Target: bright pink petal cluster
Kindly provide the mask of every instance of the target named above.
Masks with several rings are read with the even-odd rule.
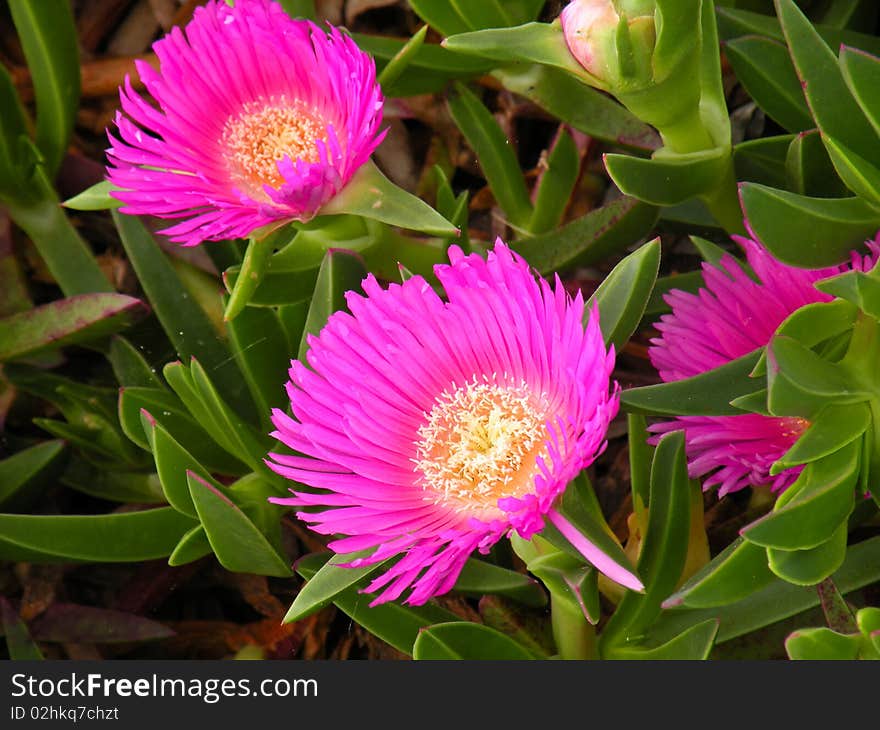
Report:
[[[212,0],[198,9],[184,31],[177,28],[153,46],[161,67],[157,73],[147,62],[137,61],[137,70],[158,109],[135,92],[128,77],[120,91],[122,111],[116,115],[117,136],[110,134],[108,179],[119,190],[112,194],[125,203],[122,212],[185,220],[163,231],[173,240],[190,246],[209,240],[245,237],[258,228],[292,220],[307,220],[340,191],[381,142],[382,94],[377,82],[373,60],[348,37],[330,26],[327,32],[310,22],[293,19],[273,0],[238,0],[232,8],[222,0]]]
[[[449,264],[434,267],[447,296],[444,301],[421,276],[383,289],[371,275],[363,283],[366,297],[349,291],[346,299],[351,313],[336,312],[318,336],[309,338],[308,365],[293,361],[287,388],[293,416],[273,411],[274,436],[298,454],[270,453],[270,468],[302,485],[291,490],[295,496],[275,501],[298,508],[297,515],[318,533],[335,536],[328,546],[338,553],[373,551],[349,565],[365,565],[400,557],[365,589],[380,592],[373,604],[397,599],[408,589],[407,603],[417,605],[451,589],[469,554],[485,551],[512,530],[527,539],[543,528],[547,517],[566,534],[571,527],[553,506],[570,481],[605,448],[607,426],[618,410],[617,386],[610,387],[615,353],[606,351],[595,309],[584,326],[585,305],[580,293],[572,301],[557,278],[555,287],[536,279],[526,262],[499,241],[486,260],[452,246]],[[642,588],[634,575],[612,564],[581,535],[569,537],[598,568],[625,585]]]
[[[703,264],[705,286],[695,294],[674,290],[664,297],[673,310],[655,325],[662,335],[652,340],[649,356],[665,382],[691,377],[718,367],[768,344],[779,325],[796,310],[810,303],[831,301],[831,297],[817,290],[813,283],[852,268],[863,270],[870,269],[880,250],[876,243],[870,243],[871,255],[863,256],[853,253],[850,264],[818,270],[798,269],[779,262],[760,243],[747,238],[733,237],[743,248],[754,278],[730,255],[723,257],[718,268]],[[708,417],[687,416],[652,426],[650,430],[659,433],[685,429],[690,475],[695,478],[710,475],[703,485],[707,489],[718,484],[720,496],[750,486],[770,485],[774,491],[782,491],[794,482],[802,468],[796,466],[771,477],[769,467],[790,449],[809,424],[801,419],[745,414],[734,416]]]

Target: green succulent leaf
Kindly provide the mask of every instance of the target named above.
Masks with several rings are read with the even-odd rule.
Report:
[[[0,461],[0,505],[6,509],[26,507],[39,493],[44,488],[59,476],[64,467],[65,445],[63,441],[54,440],[36,444]]]
[[[857,660],[863,638],[859,635],[847,635],[838,633],[826,628],[816,628],[814,629],[804,629],[793,632],[785,641],[785,646],[789,659],[796,660]]]
[[[291,576],[289,561],[280,554],[263,533],[239,507],[217,487],[189,470],[186,474],[192,500],[211,546],[221,565],[230,571],[282,577]]]
[[[417,607],[404,606],[396,602],[385,603],[374,607],[369,607],[370,599],[360,593],[359,589],[366,580],[362,579],[360,583],[348,587],[334,597],[333,603],[354,621],[401,652],[411,655],[413,646],[421,629],[429,625],[458,621],[458,616],[432,603]],[[307,555],[296,563],[296,571],[307,580],[311,579],[330,556],[324,554]]]
[[[709,619],[687,629],[677,636],[665,643],[653,647],[642,645],[610,645],[603,651],[603,658],[618,660],[704,660],[708,658],[719,629],[719,621],[715,619]]]
[[[876,93],[877,85],[880,80],[880,59],[875,55],[871,55],[856,48],[844,46],[840,49],[839,62],[844,81],[876,132],[880,135],[880,99]]]
[[[168,564],[173,567],[187,564],[211,554],[213,551],[204,528],[200,523],[183,535],[168,559]]]
[[[778,576],[787,582],[802,586],[811,586],[817,584],[837,571],[845,560],[847,549],[847,525],[845,521],[837,529],[829,540],[813,548],[789,551],[767,548],[769,568]]]
[[[730,404],[734,399],[762,390],[762,383],[749,377],[760,357],[762,351],[756,350],[717,368],[686,379],[626,390],[621,393],[621,403],[627,412],[669,416],[690,415],[720,416],[741,414],[742,410]]]
[[[76,28],[71,5],[64,0],[42,0],[36,3],[28,0],[10,0],[9,7],[26,57],[33,82],[37,108],[36,131],[36,145],[42,155],[48,176],[53,178],[67,150],[68,141],[74,124],[80,93],[80,67]]]
[[[63,206],[69,209],[79,211],[94,211],[115,209],[121,207],[124,203],[109,194],[115,189],[109,181],[104,180],[95,184],[78,194],[64,201]]]
[[[796,135],[788,148],[785,160],[785,181],[775,187],[785,187],[800,195],[827,198],[839,198],[850,193],[841,180],[836,171],[818,129]]]
[[[788,468],[822,459],[838,452],[864,434],[871,422],[871,413],[867,404],[860,403],[849,405],[836,405],[832,403],[820,411],[815,420],[786,454],[777,461],[771,469],[771,475],[775,475]]]
[[[0,514],[0,558],[7,560],[25,560],[33,562],[139,562],[169,556],[182,535],[194,526],[193,520],[168,506],[143,511],[97,515],[34,515]]]
[[[880,229],[880,212],[858,198],[824,198],[808,197],[752,183],[743,183],[740,187],[740,194],[745,214],[757,238],[779,259],[785,263],[805,268],[820,268],[840,264],[846,260],[852,250],[860,246]]]
[[[480,596],[489,594],[505,596],[524,605],[542,609],[547,603],[547,596],[539,584],[527,575],[474,558],[467,560],[456,582],[454,589],[460,592]]]
[[[529,660],[538,658],[531,651],[508,636],[488,626],[465,621],[457,621],[430,626],[421,630],[413,646],[413,659],[420,660]]]
[[[618,352],[627,343],[641,321],[655,284],[660,262],[660,239],[654,239],[623,259],[611,272],[597,289],[587,303],[584,316],[588,318],[595,304],[600,314],[600,324],[607,347],[613,345]]]

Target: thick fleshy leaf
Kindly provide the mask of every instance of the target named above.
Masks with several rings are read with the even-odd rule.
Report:
[[[168,559],[168,564],[173,567],[190,563],[212,553],[212,548],[204,528],[201,523],[183,535],[172,553]]]
[[[246,386],[234,358],[221,340],[204,310],[193,301],[177,274],[151,234],[137,217],[114,212],[113,216],[127,254],[156,315],[180,357],[186,361],[195,356],[208,368],[224,394],[242,415],[249,417],[255,411],[248,396]]]
[[[786,652],[790,660],[857,660],[863,637],[857,634],[849,635],[841,634],[824,627],[823,628],[803,629],[793,632],[785,641]]]
[[[692,608],[708,608],[732,604],[763,588],[775,579],[768,567],[765,549],[746,541],[742,538],[738,538],[691,578],[674,594],[664,601],[663,608],[670,608],[681,606]]]
[[[759,358],[762,351],[756,350],[719,367],[693,377],[667,383],[624,390],[621,395],[621,403],[628,412],[658,415],[704,415],[713,416],[741,414],[741,410],[731,405],[731,401],[742,396],[762,390],[763,383],[749,377]]]
[[[241,509],[215,486],[190,471],[186,475],[192,499],[212,548],[221,565],[231,571],[283,577],[291,575],[288,562],[270,543],[265,536]]]
[[[741,600],[723,601],[713,608],[678,609],[664,612],[652,628],[653,635],[671,636],[681,632],[686,628],[709,618],[719,618],[721,622],[717,642],[722,642],[745,635],[819,605],[819,596],[814,588],[790,584],[774,578],[770,582]],[[833,580],[843,595],[880,580],[880,536],[849,546],[843,565],[833,574]]]
[[[873,273],[869,274],[859,271],[849,271],[842,274],[817,282],[815,286],[818,290],[836,297],[858,306],[860,310],[873,317],[880,318],[880,281]]]
[[[742,181],[755,182],[774,187],[785,187],[787,182],[786,169],[786,158],[793,140],[798,138],[792,135],[781,135],[744,141],[736,145],[733,150],[733,161],[737,179]]]
[[[846,147],[831,136],[823,133],[822,138],[834,166],[841,179],[848,188],[874,207],[880,206],[880,169]]]
[[[172,636],[176,633],[163,624],[141,616],[116,610],[69,603],[54,603],[31,624],[31,632],[35,640],[49,642],[105,643],[134,642],[162,639]]]
[[[456,83],[454,93],[448,100],[450,113],[475,153],[492,193],[513,227],[527,229],[533,214],[533,209],[517,157],[507,137],[489,111],[475,94],[462,84]]]
[[[417,660],[530,660],[538,658],[530,651],[506,635],[490,627],[466,621],[447,622],[422,629],[413,645],[413,658]]]
[[[828,541],[846,520],[854,505],[854,492],[858,475],[860,456],[860,443],[851,442],[840,450],[808,465],[794,484],[788,488],[783,499],[778,500],[773,511],[744,528],[741,533],[745,539],[763,547],[797,551],[813,549]]]
[[[592,85],[602,87],[602,84],[588,74],[577,62],[568,49],[558,20],[554,24],[536,23],[529,23],[513,28],[499,28],[456,34],[446,38],[442,45],[449,50],[481,57],[504,63],[531,62],[560,68]]]
[[[665,643],[655,647],[622,644],[609,645],[603,652],[603,658],[621,660],[704,660],[708,658],[719,629],[719,621],[715,619],[710,619],[687,629],[677,636]]]
[[[76,26],[70,4],[64,0],[42,0],[36,3],[25,0],[10,0],[9,5],[33,82],[37,110],[36,121],[36,145],[42,155],[49,178],[54,177],[67,150],[68,141],[74,124],[80,93],[80,68]]]
[[[263,431],[267,433],[272,430],[270,419],[271,408],[284,402],[284,386],[292,353],[287,343],[287,338],[276,313],[273,309],[248,307],[228,324],[230,343],[246,380],[259,414]]]
[[[775,121],[790,132],[800,132],[813,128],[815,124],[806,103],[801,84],[797,76],[787,49],[784,44],[766,37],[750,35],[734,39],[724,44],[725,53],[734,69],[736,76],[756,103]]]
[[[600,315],[600,324],[606,344],[614,347],[618,352],[627,343],[641,321],[655,284],[660,262],[660,239],[654,239],[623,259],[611,272],[597,289],[587,303],[585,317],[594,304],[598,307]]]
[[[827,198],[839,198],[849,195],[849,191],[841,180],[836,171],[818,129],[796,135],[787,150],[785,161],[785,182],[779,184],[767,183],[777,187],[786,188],[800,195]]]
[[[605,166],[611,178],[624,193],[654,205],[667,206],[675,205],[714,188],[729,164],[730,148],[720,147],[716,149],[685,154],[663,154],[659,152],[649,160],[628,155],[608,154],[604,156]]]
[[[837,405],[832,403],[827,406],[817,415],[816,419],[786,454],[775,463],[771,469],[771,475],[775,475],[788,468],[822,459],[840,450],[861,436],[871,424],[871,415],[869,407],[865,404]]]
[[[343,567],[347,564],[359,558],[368,557],[374,550],[369,549],[356,553],[333,555],[311,576],[299,591],[293,603],[282,621],[288,623],[301,620],[331,603],[338,594],[381,569],[388,560],[360,567]],[[298,565],[293,567],[298,570]]]
[[[656,132],[616,101],[587,85],[567,72],[555,67],[535,64],[522,66],[517,64],[496,69],[492,73],[507,89],[528,99],[552,115],[564,121],[576,129],[595,138],[642,155],[652,151],[662,144]]]
[[[880,99],[876,93],[877,85],[880,80],[880,58],[857,49],[844,46],[840,49],[839,62],[844,80],[863,112],[878,134],[880,134]]]
[[[31,637],[26,626],[6,598],[0,595],[0,626],[5,637],[8,655],[10,660],[19,661],[30,660],[40,660],[44,658],[38,646]]]
[[[580,171],[580,158],[573,137],[561,126],[546,156],[546,164],[535,187],[533,212],[528,227],[531,232],[537,234],[549,231],[557,227],[562,220]]]
[[[299,346],[298,358],[303,361],[308,348],[308,335],[317,335],[334,312],[345,309],[345,292],[353,290],[358,292],[367,273],[361,258],[349,252],[332,250],[327,252],[321,265],[305,324],[302,339]]]
[[[80,295],[48,303],[30,310],[0,319],[0,362],[30,356],[60,347],[98,340],[125,328],[147,315],[148,309],[140,300],[121,294],[98,293]]]
[[[628,197],[623,197],[591,212],[549,233],[527,237],[512,243],[512,247],[519,253],[538,271],[545,274],[571,267],[596,263],[624,249],[650,232],[656,222],[658,213],[657,208]]]
[[[127,340],[121,337],[112,337],[110,348],[107,356],[110,362],[117,380],[120,386],[155,388],[165,388],[155,369],[147,361],[138,349]]]
[[[424,43],[424,40],[429,27],[425,25],[415,33],[384,67],[377,78],[378,82],[384,89],[394,83],[410,64]]]
[[[20,515],[0,514],[0,558],[7,560],[26,560],[34,562],[137,562],[164,557],[171,553],[182,534],[194,526],[194,521],[170,507],[133,512],[99,515]]]
[[[361,166],[346,186],[319,211],[320,215],[350,214],[411,230],[439,236],[456,236],[459,230],[420,199],[395,185],[371,161]]]
[[[852,96],[844,80],[837,58],[793,0],[775,0],[777,11],[798,75],[802,82],[811,113],[823,135],[829,135],[847,148],[874,165],[880,165],[880,152],[877,145],[877,134]]]
[[[360,583],[346,588],[335,596],[333,603],[354,621],[381,639],[400,651],[411,655],[413,646],[421,629],[434,624],[452,622],[459,620],[456,615],[432,603],[417,607],[410,607],[395,603],[385,603],[372,608],[368,605],[370,599],[359,591]],[[328,558],[327,554],[316,554],[307,556],[296,563],[295,568],[298,573],[307,580],[311,579]],[[365,584],[367,579],[362,579],[361,583]]]
[[[792,337],[776,335],[767,347],[767,370],[768,408],[771,414],[778,416],[795,416],[812,420],[818,411],[830,402],[841,404],[851,404],[867,400],[869,393],[854,387],[843,369],[838,365],[822,358]]]
[[[6,459],[0,460],[0,505],[6,509],[27,507],[32,500],[62,472],[64,466],[65,446],[63,441],[56,440],[43,442],[14,454]]]
[[[66,486],[99,499],[122,503],[153,504],[164,506],[167,502],[157,475],[153,473],[143,472],[112,471],[101,468],[81,458],[73,458],[59,480]]]
[[[785,263],[806,268],[820,268],[839,264],[847,260],[850,252],[858,248],[880,229],[880,213],[858,198],[822,198],[808,197],[752,183],[744,183],[739,187],[743,209],[752,229],[760,241],[779,259]]]
[[[564,601],[574,613],[580,612],[586,620],[595,625],[600,619],[601,611],[597,580],[598,574],[595,568],[572,556],[562,552],[547,553],[528,560],[527,569],[540,579],[550,592],[554,602]]]
[[[465,564],[457,580],[454,589],[460,592],[480,596],[488,594],[505,596],[525,605],[542,609],[547,603],[547,596],[539,584],[528,576],[472,557]]]
[[[640,636],[660,612],[662,602],[673,590],[681,577],[687,554],[690,529],[690,483],[688,478],[684,444],[684,432],[676,431],[663,437],[655,450],[650,479],[650,498],[648,504],[648,523],[638,562],[638,571],[646,585],[645,594],[629,593],[624,596],[602,633],[602,646],[627,643]]]
[[[110,195],[114,187],[109,181],[104,180],[95,184],[78,194],[64,201],[63,206],[71,210],[84,211],[92,211],[116,209],[123,205],[122,201]]]
[[[190,452],[198,463],[204,464],[207,471],[230,475],[242,475],[248,469],[243,463],[217,444],[186,409],[174,393],[154,388],[121,388],[119,399],[119,420],[126,435],[142,448],[153,451],[150,441],[152,427],[145,426],[143,411],[150,413],[150,423],[157,422],[185,449]]]
[[[831,575],[843,564],[847,551],[847,524],[843,522],[828,541],[810,549],[802,550],[786,551],[768,548],[767,552],[770,569],[778,576],[787,582],[802,586],[813,586]]]

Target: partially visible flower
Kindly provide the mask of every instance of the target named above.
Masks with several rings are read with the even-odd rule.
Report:
[[[600,569],[622,584],[640,590],[641,584],[633,574],[611,561],[580,534],[553,507],[569,482],[605,448],[607,427],[618,409],[617,387],[609,386],[615,355],[605,349],[595,310],[583,327],[584,303],[580,293],[571,301],[557,278],[555,288],[536,280],[527,263],[499,241],[487,259],[450,247],[450,264],[434,267],[448,298],[444,302],[421,276],[383,290],[372,276],[364,280],[365,297],[349,291],[347,301],[351,313],[336,312],[318,336],[309,338],[308,365],[293,361],[287,388],[293,415],[273,410],[274,436],[299,455],[271,454],[267,462],[274,471],[318,491],[295,487],[293,497],[274,501],[298,507],[297,515],[318,533],[337,536],[328,545],[339,554],[372,549],[371,554],[349,565],[369,565],[399,555],[399,559],[365,589],[379,594],[372,605],[396,599],[411,588],[406,602],[417,605],[452,588],[467,558],[476,550],[484,553],[512,529],[527,540],[551,521]]]
[[[664,315],[656,326],[662,337],[653,339],[649,354],[662,379],[667,382],[689,377],[711,370],[768,344],[779,325],[796,310],[810,303],[831,301],[832,297],[819,291],[813,286],[815,282],[853,268],[861,270],[870,269],[880,252],[878,243],[870,242],[871,254],[863,257],[853,252],[850,264],[818,270],[798,269],[779,262],[761,244],[747,238],[733,237],[743,248],[757,281],[750,276],[731,255],[722,258],[719,268],[703,264],[705,286],[696,295],[673,289],[665,298],[673,313]],[[804,419],[744,414],[735,416],[705,417],[687,416],[652,426],[651,430],[660,433],[681,429],[685,430],[690,475],[695,478],[709,475],[704,484],[705,490],[717,484],[719,496],[750,486],[770,485],[774,491],[783,491],[795,481],[803,467],[789,468],[772,477],[769,468],[791,448],[809,425]]]
[[[112,194],[125,203],[122,212],[185,220],[163,231],[173,240],[190,246],[209,240],[245,237],[258,228],[291,220],[307,220],[344,187],[385,136],[378,131],[382,115],[383,99],[372,59],[337,29],[330,27],[327,33],[313,23],[291,19],[274,0],[238,0],[232,8],[222,0],[211,0],[197,11],[183,32],[178,27],[153,46],[161,67],[158,72],[143,61],[136,62],[140,78],[158,105],[158,110],[135,92],[128,77],[120,93],[122,110],[116,117],[118,137],[110,134],[108,179],[120,190]]]
[[[617,86],[648,84],[652,78],[651,61],[656,38],[653,0],[574,0],[561,11],[560,19],[568,48],[578,61],[601,85],[612,89]]]

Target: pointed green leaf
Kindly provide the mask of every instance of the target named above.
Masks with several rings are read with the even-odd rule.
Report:
[[[843,78],[837,58],[793,0],[775,0],[778,15],[799,77],[803,82],[805,94],[812,114],[823,134],[829,135],[874,165],[880,165],[880,151],[877,146],[877,134],[853,98]]]
[[[733,161],[737,179],[742,181],[755,182],[774,187],[786,187],[787,182],[786,173],[786,157],[791,145],[798,137],[794,135],[781,135],[744,141],[736,145],[733,150]]]
[[[771,468],[771,475],[775,475],[786,469],[818,460],[833,454],[857,439],[866,431],[871,422],[870,408],[865,404],[839,405],[832,403],[823,409],[799,439]]]
[[[411,655],[413,645],[421,629],[432,624],[443,623],[459,620],[456,615],[431,603],[417,607],[410,607],[395,603],[386,603],[370,608],[370,597],[362,594],[358,588],[367,581],[363,578],[360,583],[348,587],[334,597],[334,604],[354,621],[398,650]],[[296,563],[296,572],[308,580],[313,577],[317,571],[329,558],[326,554],[307,555]]]
[[[139,300],[125,295],[96,293],[80,295],[48,303],[30,310],[0,319],[0,362],[29,356],[68,345],[98,340],[131,325],[148,314],[148,308]]]
[[[544,168],[536,185],[534,200],[534,208],[528,228],[533,233],[538,234],[547,232],[557,227],[561,222],[580,172],[580,159],[576,145],[572,137],[564,127],[560,127],[551,147],[546,155]]]
[[[547,603],[546,594],[539,584],[528,576],[472,557],[465,563],[453,589],[460,592],[480,596],[488,594],[505,596],[525,605],[542,609]]]
[[[59,480],[65,485],[82,493],[101,499],[122,503],[154,504],[164,506],[167,501],[156,473],[113,471],[101,468],[81,458],[73,458]]]
[[[815,287],[820,291],[842,299],[855,305],[866,314],[876,318],[880,318],[880,282],[875,276],[859,271],[849,271],[816,283]]]
[[[679,204],[714,187],[728,165],[730,152],[729,148],[721,147],[715,149],[685,154],[662,154],[658,152],[649,160],[628,155],[606,154],[604,160],[609,175],[623,192],[653,205],[667,206]]]
[[[110,194],[114,187],[109,181],[104,180],[95,184],[78,194],[64,201],[63,206],[68,209],[80,211],[92,211],[116,209],[124,204]]]
[[[599,600],[597,579],[598,573],[592,566],[584,564],[582,560],[562,552],[558,551],[540,555],[528,561],[527,567],[546,587],[553,597],[554,602],[561,601],[565,602],[574,614],[581,613],[587,621],[595,625],[600,620],[601,610]]]
[[[28,122],[12,77],[4,66],[0,66],[0,193],[4,196],[16,197],[22,194],[21,186],[29,176],[28,161],[22,153],[21,140],[27,139]]]
[[[284,577],[292,575],[287,560],[277,552],[264,535],[240,508],[211,483],[188,471],[186,475],[192,499],[212,548],[221,565],[230,571]]]
[[[748,377],[760,357],[760,350],[756,350],[720,367],[692,377],[676,381],[626,390],[621,393],[621,403],[628,412],[672,416],[681,415],[702,415],[715,416],[740,414],[741,410],[730,404],[734,399],[761,390],[762,383]]]
[[[0,461],[0,506],[9,509],[11,504],[23,508],[60,474],[64,466],[65,446],[64,442],[55,440],[43,442],[22,450]]]
[[[498,123],[476,95],[461,83],[456,83],[454,94],[449,97],[448,104],[452,117],[474,151],[491,190],[497,201],[506,214],[512,226],[526,229],[532,217],[533,210],[517,156]]]
[[[9,5],[33,82],[37,108],[36,131],[36,144],[45,161],[45,166],[50,178],[54,176],[67,150],[68,141],[74,124],[80,93],[80,67],[76,28],[71,5],[65,0],[41,0],[35,3],[28,0],[10,0]]]
[[[844,561],[847,551],[847,523],[843,522],[828,541],[810,549],[802,550],[786,551],[769,548],[767,552],[770,569],[778,576],[787,582],[803,586],[811,586],[820,582],[834,573]]]
[[[785,647],[789,659],[796,660],[857,660],[863,637],[857,634],[847,635],[838,633],[826,628],[816,628],[814,629],[802,629],[794,632],[788,636],[785,642]]]
[[[184,565],[199,559],[212,553],[212,548],[206,534],[204,527],[200,524],[183,535],[171,554],[168,559],[168,564],[173,567]]]
[[[11,560],[29,560],[35,562],[137,562],[164,557],[171,553],[183,533],[195,526],[193,520],[169,507],[132,512],[98,515],[0,515],[0,558]]]
[[[362,165],[345,187],[319,211],[320,215],[354,214],[394,226],[438,236],[456,236],[459,230],[420,199],[395,185],[385,176],[372,161]]]
[[[823,134],[822,139],[827,149],[835,169],[846,186],[864,200],[875,207],[880,206],[880,170],[861,156],[853,152],[829,135]]]
[[[608,96],[592,88],[570,74],[558,68],[537,64],[524,66],[517,64],[495,69],[492,73],[505,88],[528,99],[552,115],[582,132],[607,143],[642,154],[655,150],[662,144],[657,133],[623,106]]]
[[[719,621],[715,619],[710,619],[687,629],[679,635],[659,646],[653,647],[634,645],[613,645],[608,647],[603,654],[603,658],[621,660],[704,660],[708,658],[719,629]]]
[[[137,217],[113,211],[113,216],[127,254],[156,315],[180,357],[186,360],[196,356],[209,369],[224,394],[243,416],[249,417],[255,411],[246,391],[246,387],[235,360],[222,340],[218,338],[216,331],[202,308],[192,300],[174,269],[152,236]]]
[[[839,264],[848,259],[849,253],[875,234],[880,227],[880,213],[858,198],[820,198],[808,197],[773,189],[753,183],[745,183],[740,186],[740,194],[744,212],[758,239],[780,260],[791,265],[807,268],[820,268]]]
[[[613,345],[619,352],[628,341],[640,323],[655,283],[660,261],[660,239],[654,239],[623,259],[604,280],[586,304],[584,317],[589,317],[593,306],[597,306],[600,314],[600,324],[607,346]]]
[[[656,223],[658,212],[656,208],[629,197],[622,197],[577,219],[554,231],[517,240],[510,245],[519,253],[538,271],[545,274],[575,266],[592,264],[618,252],[647,235]]]
[[[785,45],[766,37],[749,35],[734,39],[724,44],[725,53],[734,69],[737,78],[755,102],[775,121],[790,132],[799,132],[812,129],[815,125],[806,103],[801,85]]]
[[[432,626],[422,629],[413,645],[413,658],[417,660],[531,660],[537,658],[527,649],[506,635],[487,626],[465,621],[457,621]]]
[[[387,63],[378,76],[377,81],[384,89],[393,84],[410,64],[417,53],[422,46],[428,30],[428,25],[423,25],[391,60]]]
[[[156,372],[155,368],[151,367],[138,349],[125,339],[117,336],[112,338],[109,352],[107,356],[110,362],[117,380],[121,386],[153,388],[163,389],[164,385]]]
[[[332,555],[308,580],[298,593],[293,603],[282,621],[288,623],[301,620],[330,604],[338,594],[381,569],[391,558],[359,567],[345,567],[348,563],[367,557],[376,551],[371,548],[356,553]]]
[[[844,46],[840,49],[839,62],[844,80],[863,112],[878,134],[880,134],[880,99],[876,91],[880,82],[880,59],[857,48]]]
[[[859,468],[860,446],[859,442],[851,442],[838,451],[820,460],[808,464],[794,485],[789,487],[785,495],[785,500],[780,499],[772,512],[747,526],[740,532],[745,539],[757,545],[782,550],[802,551],[814,549],[828,541],[841,526],[846,526],[846,520],[854,505],[854,493]]]

